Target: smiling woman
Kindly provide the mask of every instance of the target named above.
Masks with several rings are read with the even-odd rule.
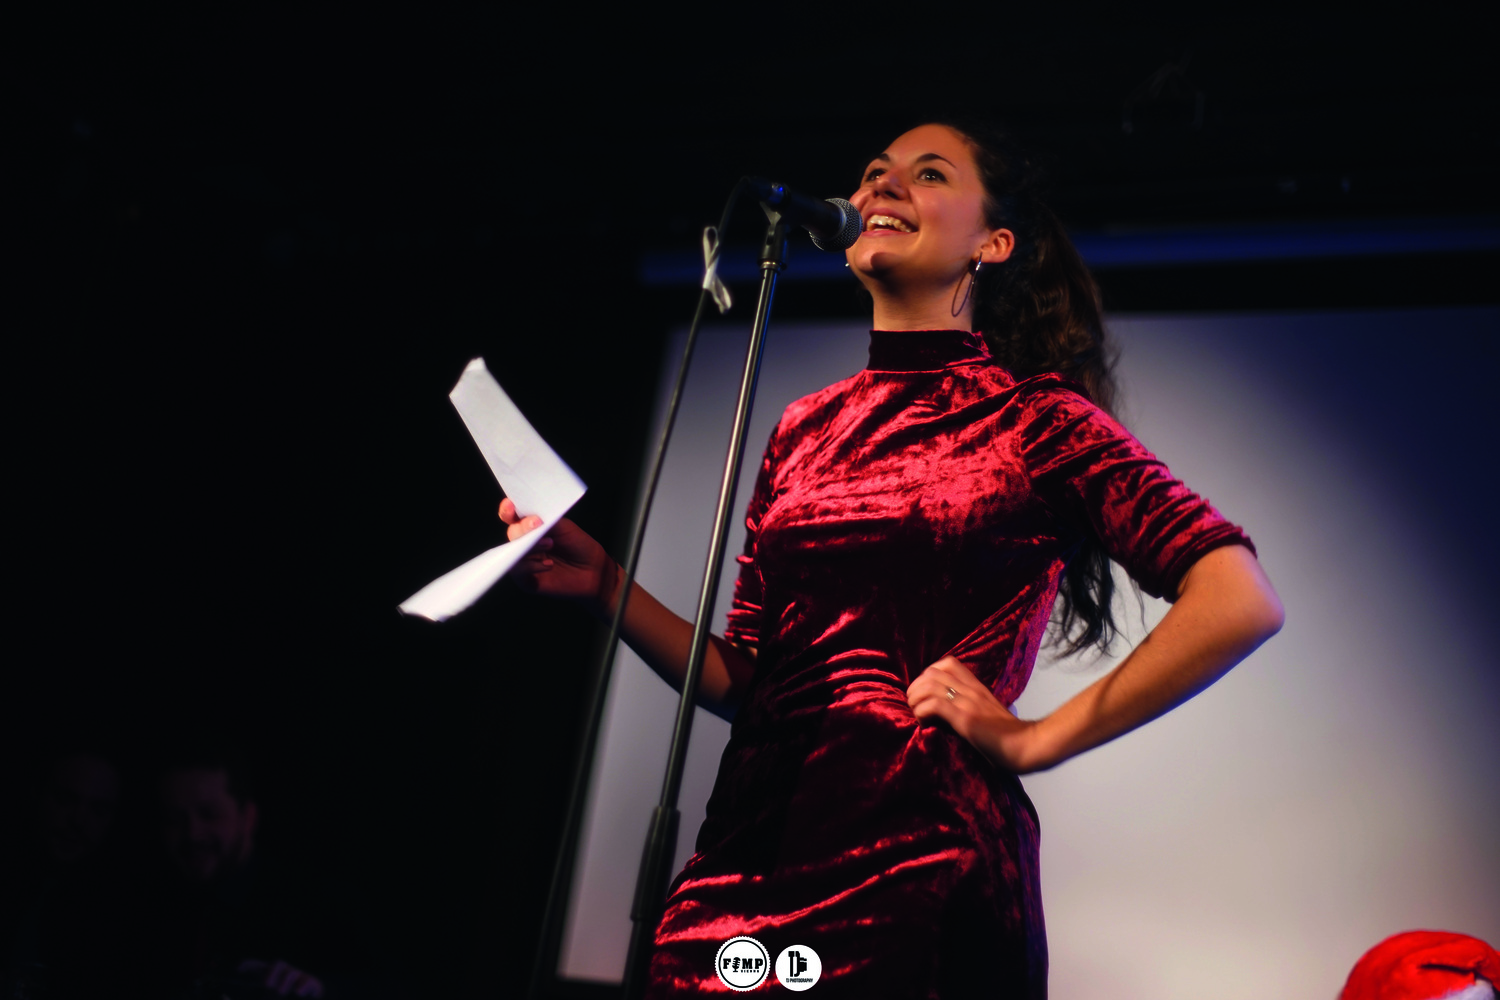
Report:
[[[1015,775],[1050,767],[1139,726],[1204,689],[1280,627],[1282,611],[1245,534],[1180,482],[1109,414],[1110,370],[1093,284],[1050,212],[1036,199],[1029,161],[984,131],[930,123],[900,136],[871,161],[852,200],[868,223],[847,259],[875,302],[868,367],[856,375],[790,405],[770,437],[753,491],[729,626],[707,653],[699,700],[734,720],[694,855],[673,883],[656,939],[649,995],[719,992],[713,957],[727,938],[754,936],[773,954],[801,945],[821,958],[821,990],[859,997],[1045,996],[1047,959],[1038,867],[1039,820]],[[1009,709],[1026,685],[1061,593],[1057,637],[1075,647],[1109,640],[1108,559],[1119,560],[1147,592],[1177,601],[1158,627],[1119,667],[1042,720],[1020,720]],[[619,566],[570,521],[560,522],[532,553],[523,579],[539,592],[575,600],[605,619],[622,599]],[[635,585],[625,611],[624,638],[669,683],[680,686],[692,627]],[[514,538],[539,525],[506,500],[500,512]]]
[[[895,331],[931,329],[934,319],[941,325],[972,329],[973,296],[957,299],[955,283],[972,287],[962,276],[1008,260],[1015,246],[1014,232],[1002,226],[991,227],[985,209],[986,193],[977,163],[964,138],[952,128],[928,124],[902,136],[871,163],[852,201],[866,219],[866,232],[848,252],[850,266],[876,297],[875,328]]]

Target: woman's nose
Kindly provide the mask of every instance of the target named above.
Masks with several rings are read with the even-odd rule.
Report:
[[[860,189],[851,201],[860,209],[870,201],[886,198],[900,200],[903,196],[903,189],[897,180],[892,179],[889,174],[883,174]]]
[[[872,187],[875,191],[890,197],[900,197],[904,189],[894,171],[887,170],[874,180]]]

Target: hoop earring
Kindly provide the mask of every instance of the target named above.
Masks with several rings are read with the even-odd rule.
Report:
[[[982,264],[982,259],[975,260],[968,285],[965,291],[963,301],[951,306],[950,315],[956,318],[967,305],[971,295]],[[958,290],[956,286],[954,294],[954,299],[956,302]]]

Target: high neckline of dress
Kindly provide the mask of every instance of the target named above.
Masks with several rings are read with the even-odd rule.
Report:
[[[938,371],[965,365],[990,362],[991,356],[981,333],[959,330],[893,331],[872,330],[867,370],[878,372],[907,372]]]

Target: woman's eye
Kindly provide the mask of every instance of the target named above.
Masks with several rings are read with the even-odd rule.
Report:
[[[919,175],[922,179],[927,180],[946,181],[945,175],[940,171],[934,168],[924,168]]]
[[[871,168],[864,177],[864,182],[868,183],[873,181],[884,174],[886,172],[884,168]]]

